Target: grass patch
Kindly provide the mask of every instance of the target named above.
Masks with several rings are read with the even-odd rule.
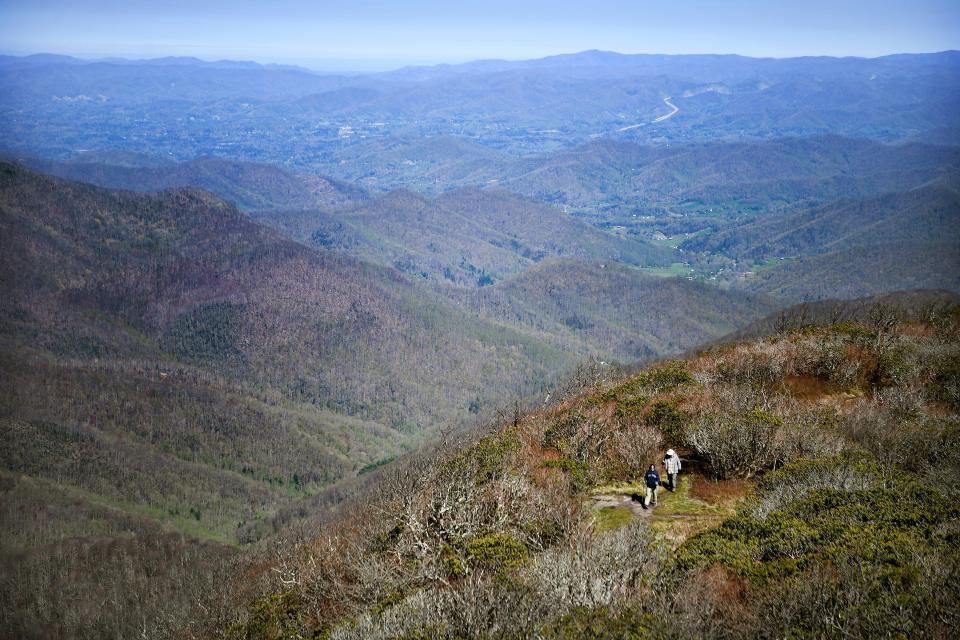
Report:
[[[189,512],[185,514],[172,514],[169,510],[159,507],[131,502],[95,493],[81,487],[57,482],[43,478],[31,477],[32,481],[58,488],[66,494],[90,505],[130,515],[142,516],[170,527],[179,532],[197,539],[212,541],[237,548],[238,544],[236,539],[219,530],[206,527]]]
[[[596,531],[601,532],[606,532],[615,530],[629,523],[633,517],[631,510],[627,507],[604,507],[593,512],[592,517]]]
[[[695,479],[689,474],[680,474],[676,491],[671,492],[664,488],[659,489],[658,498],[659,505],[656,510],[655,515],[664,516],[708,516],[713,517],[731,515],[735,512],[732,505],[721,505],[711,504],[697,498],[690,492]],[[699,477],[697,481],[704,482]]]
[[[694,276],[696,272],[693,268],[686,264],[677,262],[665,267],[649,267],[641,268],[641,271],[649,275],[660,277],[681,277]]]
[[[637,493],[644,496],[645,486],[641,481],[629,482],[616,482],[598,486],[591,490],[592,495],[630,495]]]

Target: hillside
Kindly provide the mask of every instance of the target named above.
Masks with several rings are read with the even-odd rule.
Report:
[[[211,156],[203,157],[180,163],[159,163],[149,158],[129,159],[117,154],[92,154],[92,158],[82,154],[67,161],[28,159],[21,161],[27,166],[38,171],[70,180],[111,188],[147,192],[183,187],[197,187],[205,189],[247,211],[270,209],[334,209],[365,199],[366,195],[362,190],[322,176],[292,173],[271,165],[249,162],[233,161]]]
[[[556,404],[519,416],[484,433],[399,462],[381,477],[385,487],[377,496],[360,496],[332,523],[276,561],[275,592],[261,598],[225,634],[230,638],[296,637],[313,633],[332,638],[462,637],[629,638],[690,637],[886,637],[898,634],[948,638],[959,619],[960,594],[951,580],[960,562],[955,542],[960,482],[957,308],[942,308],[921,322],[907,320],[881,305],[867,311],[868,321],[802,326],[761,340],[722,345],[683,360],[662,363],[622,380],[604,381]],[[659,464],[666,446],[676,448],[683,462],[676,493],[661,488],[659,503],[648,510],[637,503],[645,468]]]
[[[552,199],[591,212],[628,204],[636,197],[640,206],[683,205],[696,211],[717,206],[736,214],[740,210],[805,199],[828,200],[854,195],[882,193],[910,188],[937,177],[960,164],[960,156],[955,148],[918,145],[891,146],[863,140],[826,136],[807,139],[781,138],[775,140],[724,142],[657,147],[605,140],[593,142],[578,148],[520,161],[498,177],[500,186],[528,195]]]
[[[860,247],[784,261],[749,276],[736,286],[755,292],[761,292],[786,301],[820,300],[830,298],[852,298],[914,288],[936,288],[960,292],[960,252],[956,243],[897,243]]]
[[[495,285],[459,295],[449,294],[484,316],[535,330],[549,340],[562,344],[582,344],[583,351],[604,359],[626,362],[651,360],[661,354],[672,354],[717,338],[776,308],[775,302],[767,297],[724,290],[681,278],[658,278],[614,262],[566,260],[546,260],[516,276]]]
[[[733,343],[767,337],[808,326],[828,325],[844,322],[869,323],[875,315],[881,311],[902,322],[922,323],[943,314],[947,310],[960,306],[960,293],[942,290],[914,289],[857,298],[817,300],[812,302],[804,302],[780,309],[721,338],[716,344]]]
[[[352,209],[339,211],[333,214],[297,212],[266,212],[257,217],[297,238],[325,248],[338,250],[372,262],[392,267],[413,277],[468,286],[483,286],[516,274],[549,256],[557,256],[613,260],[639,266],[657,266],[669,264],[674,257],[671,249],[652,245],[642,240],[621,238],[597,229],[573,218],[559,210],[509,193],[466,189],[453,191],[432,199],[403,190],[396,190]]]
[[[570,148],[518,158],[454,138],[439,136],[417,141],[367,139],[341,151],[323,170],[342,179],[355,180],[375,190],[401,186],[427,193],[441,191],[452,186],[492,186],[547,201],[561,203],[593,215],[608,214],[620,207],[629,210],[679,204],[686,213],[720,207],[733,213],[781,206],[785,203],[806,200],[822,201],[906,190],[942,176],[960,166],[957,148],[917,143],[894,145],[837,136],[694,142],[671,145],[653,145],[607,137]]]
[[[391,454],[425,428],[434,427],[472,403],[493,407],[534,380],[544,380],[575,361],[575,357],[506,327],[477,320],[420,291],[392,273],[301,246],[260,225],[205,192],[185,190],[148,195],[111,191],[51,179],[3,164],[0,200],[3,215],[2,288],[6,302],[2,314],[5,378],[14,382],[4,390],[5,423],[12,452],[24,447],[9,463],[45,477],[62,478],[58,469],[78,446],[106,453],[123,446],[132,453],[105,467],[71,467],[65,479],[96,492],[107,491],[119,499],[183,513],[196,506],[204,513],[201,525],[230,539],[261,510],[355,473],[358,468]],[[184,487],[185,495],[112,481],[119,474],[147,475]],[[483,370],[497,370],[497,383],[484,379]],[[222,492],[235,494],[230,503],[215,497]],[[80,443],[71,439],[78,428],[84,436]]]
[[[761,262],[772,257],[792,257],[835,252],[847,249],[898,243],[942,243],[960,248],[960,196],[952,181],[928,184],[913,190],[857,200],[840,200],[826,205],[789,210],[780,215],[767,215],[757,220],[684,243],[683,249],[717,252],[738,259],[748,259]]]

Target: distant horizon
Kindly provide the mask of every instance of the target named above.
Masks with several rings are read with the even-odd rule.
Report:
[[[928,52],[960,49],[960,4],[953,0],[806,0],[802,3],[772,3],[759,0],[678,0],[670,4],[624,0],[596,0],[588,5],[575,0],[487,0],[483,3],[451,3],[441,0],[354,0],[351,4],[326,0],[208,0],[202,3],[180,0],[157,3],[150,0],[6,0],[0,4],[0,42],[4,51],[22,56],[37,51],[50,51],[85,59],[112,57],[147,59],[171,55],[298,65],[317,70],[381,71],[400,67],[460,63],[485,59],[526,60],[587,50],[619,51],[630,55],[654,51],[661,55],[733,54],[761,58],[789,58],[815,56],[874,58],[907,51]]]
[[[171,53],[145,56],[133,54],[128,55],[106,54],[81,54],[46,50],[27,53],[0,49],[0,56],[23,58],[46,56],[66,57],[90,63],[118,61],[129,62],[152,62],[162,60],[193,60],[210,64],[223,63],[254,64],[262,66],[297,67],[310,71],[333,73],[380,73],[400,70],[406,68],[449,66],[485,62],[527,62],[565,56],[574,56],[591,53],[599,53],[626,56],[656,56],[673,57],[696,56],[726,56],[760,60],[764,59],[777,60],[808,58],[857,59],[871,60],[894,56],[935,55],[960,52],[960,48],[923,51],[898,51],[877,55],[847,55],[813,54],[782,56],[759,56],[732,52],[692,53],[632,52],[593,48],[575,51],[566,51],[531,57],[490,57],[463,59],[411,61],[352,58],[290,59],[280,58],[226,57]]]

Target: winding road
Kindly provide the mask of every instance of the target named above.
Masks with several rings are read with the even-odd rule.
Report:
[[[664,103],[672,109],[671,113],[655,118],[652,122],[656,123],[664,121],[675,115],[679,110],[679,108],[671,102],[671,97],[664,98]]]
[[[673,110],[669,113],[658,117],[651,121],[651,123],[658,123],[667,120],[678,112],[679,112],[679,108],[671,102],[671,97],[667,97],[663,99],[664,103]],[[625,126],[616,130],[618,133],[645,126],[648,123],[639,123],[641,124],[636,124]]]

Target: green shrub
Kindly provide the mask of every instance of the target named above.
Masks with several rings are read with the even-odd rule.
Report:
[[[639,417],[647,406],[650,400],[643,396],[636,396],[617,401],[615,415],[619,418],[623,419],[628,418]]]
[[[642,372],[628,381],[605,392],[599,396],[600,401],[609,402],[637,395],[644,391],[650,394],[656,394],[677,388],[681,385],[692,381],[692,377],[687,370],[684,361],[670,361],[659,366]]]
[[[471,567],[476,567],[498,572],[515,568],[521,565],[528,557],[528,550],[523,543],[504,533],[495,534],[474,539],[467,546],[467,558]]]
[[[571,493],[578,493],[588,488],[591,484],[590,465],[564,457],[559,459],[546,461],[542,465],[543,468],[551,468],[563,470],[568,473],[571,485]]]
[[[457,551],[448,545],[445,545],[441,555],[441,561],[446,571],[447,576],[453,578],[459,578],[467,575],[467,567]]]
[[[651,613],[640,614],[631,610],[615,611],[606,607],[590,608],[578,607],[555,622],[544,627],[542,637],[549,640],[641,640],[654,637],[655,618]]]
[[[466,470],[473,470],[477,483],[488,482],[504,469],[511,455],[520,450],[520,441],[514,429],[509,429],[486,437],[478,441],[446,463],[447,469],[460,475]]]
[[[902,569],[911,561],[903,556],[905,550],[924,548],[954,554],[960,535],[954,524],[960,516],[960,505],[932,490],[908,480],[895,488],[875,488],[857,491],[818,489],[761,519],[745,511],[726,521],[720,527],[697,534],[684,543],[675,553],[675,566],[682,574],[716,564],[760,586],[792,577],[818,560],[836,561],[842,558],[855,557],[857,561],[874,567]]]
[[[645,419],[646,424],[661,431],[668,443],[675,445],[681,445],[686,443],[685,423],[689,420],[689,415],[676,407],[675,403],[664,401],[658,401],[651,405],[650,410]]]
[[[407,596],[401,591],[393,591],[376,603],[373,608],[373,614],[380,615],[388,609],[402,602]]]
[[[560,451],[565,451],[568,443],[576,435],[583,420],[582,416],[576,413],[566,413],[556,419],[549,425],[545,431],[542,446],[549,448],[554,448]]]
[[[239,623],[230,627],[225,633],[227,640],[301,640],[305,638],[319,637],[319,632],[315,633],[306,629],[300,599],[295,593],[289,591],[266,596],[252,604],[249,610],[249,619],[244,623]]]

